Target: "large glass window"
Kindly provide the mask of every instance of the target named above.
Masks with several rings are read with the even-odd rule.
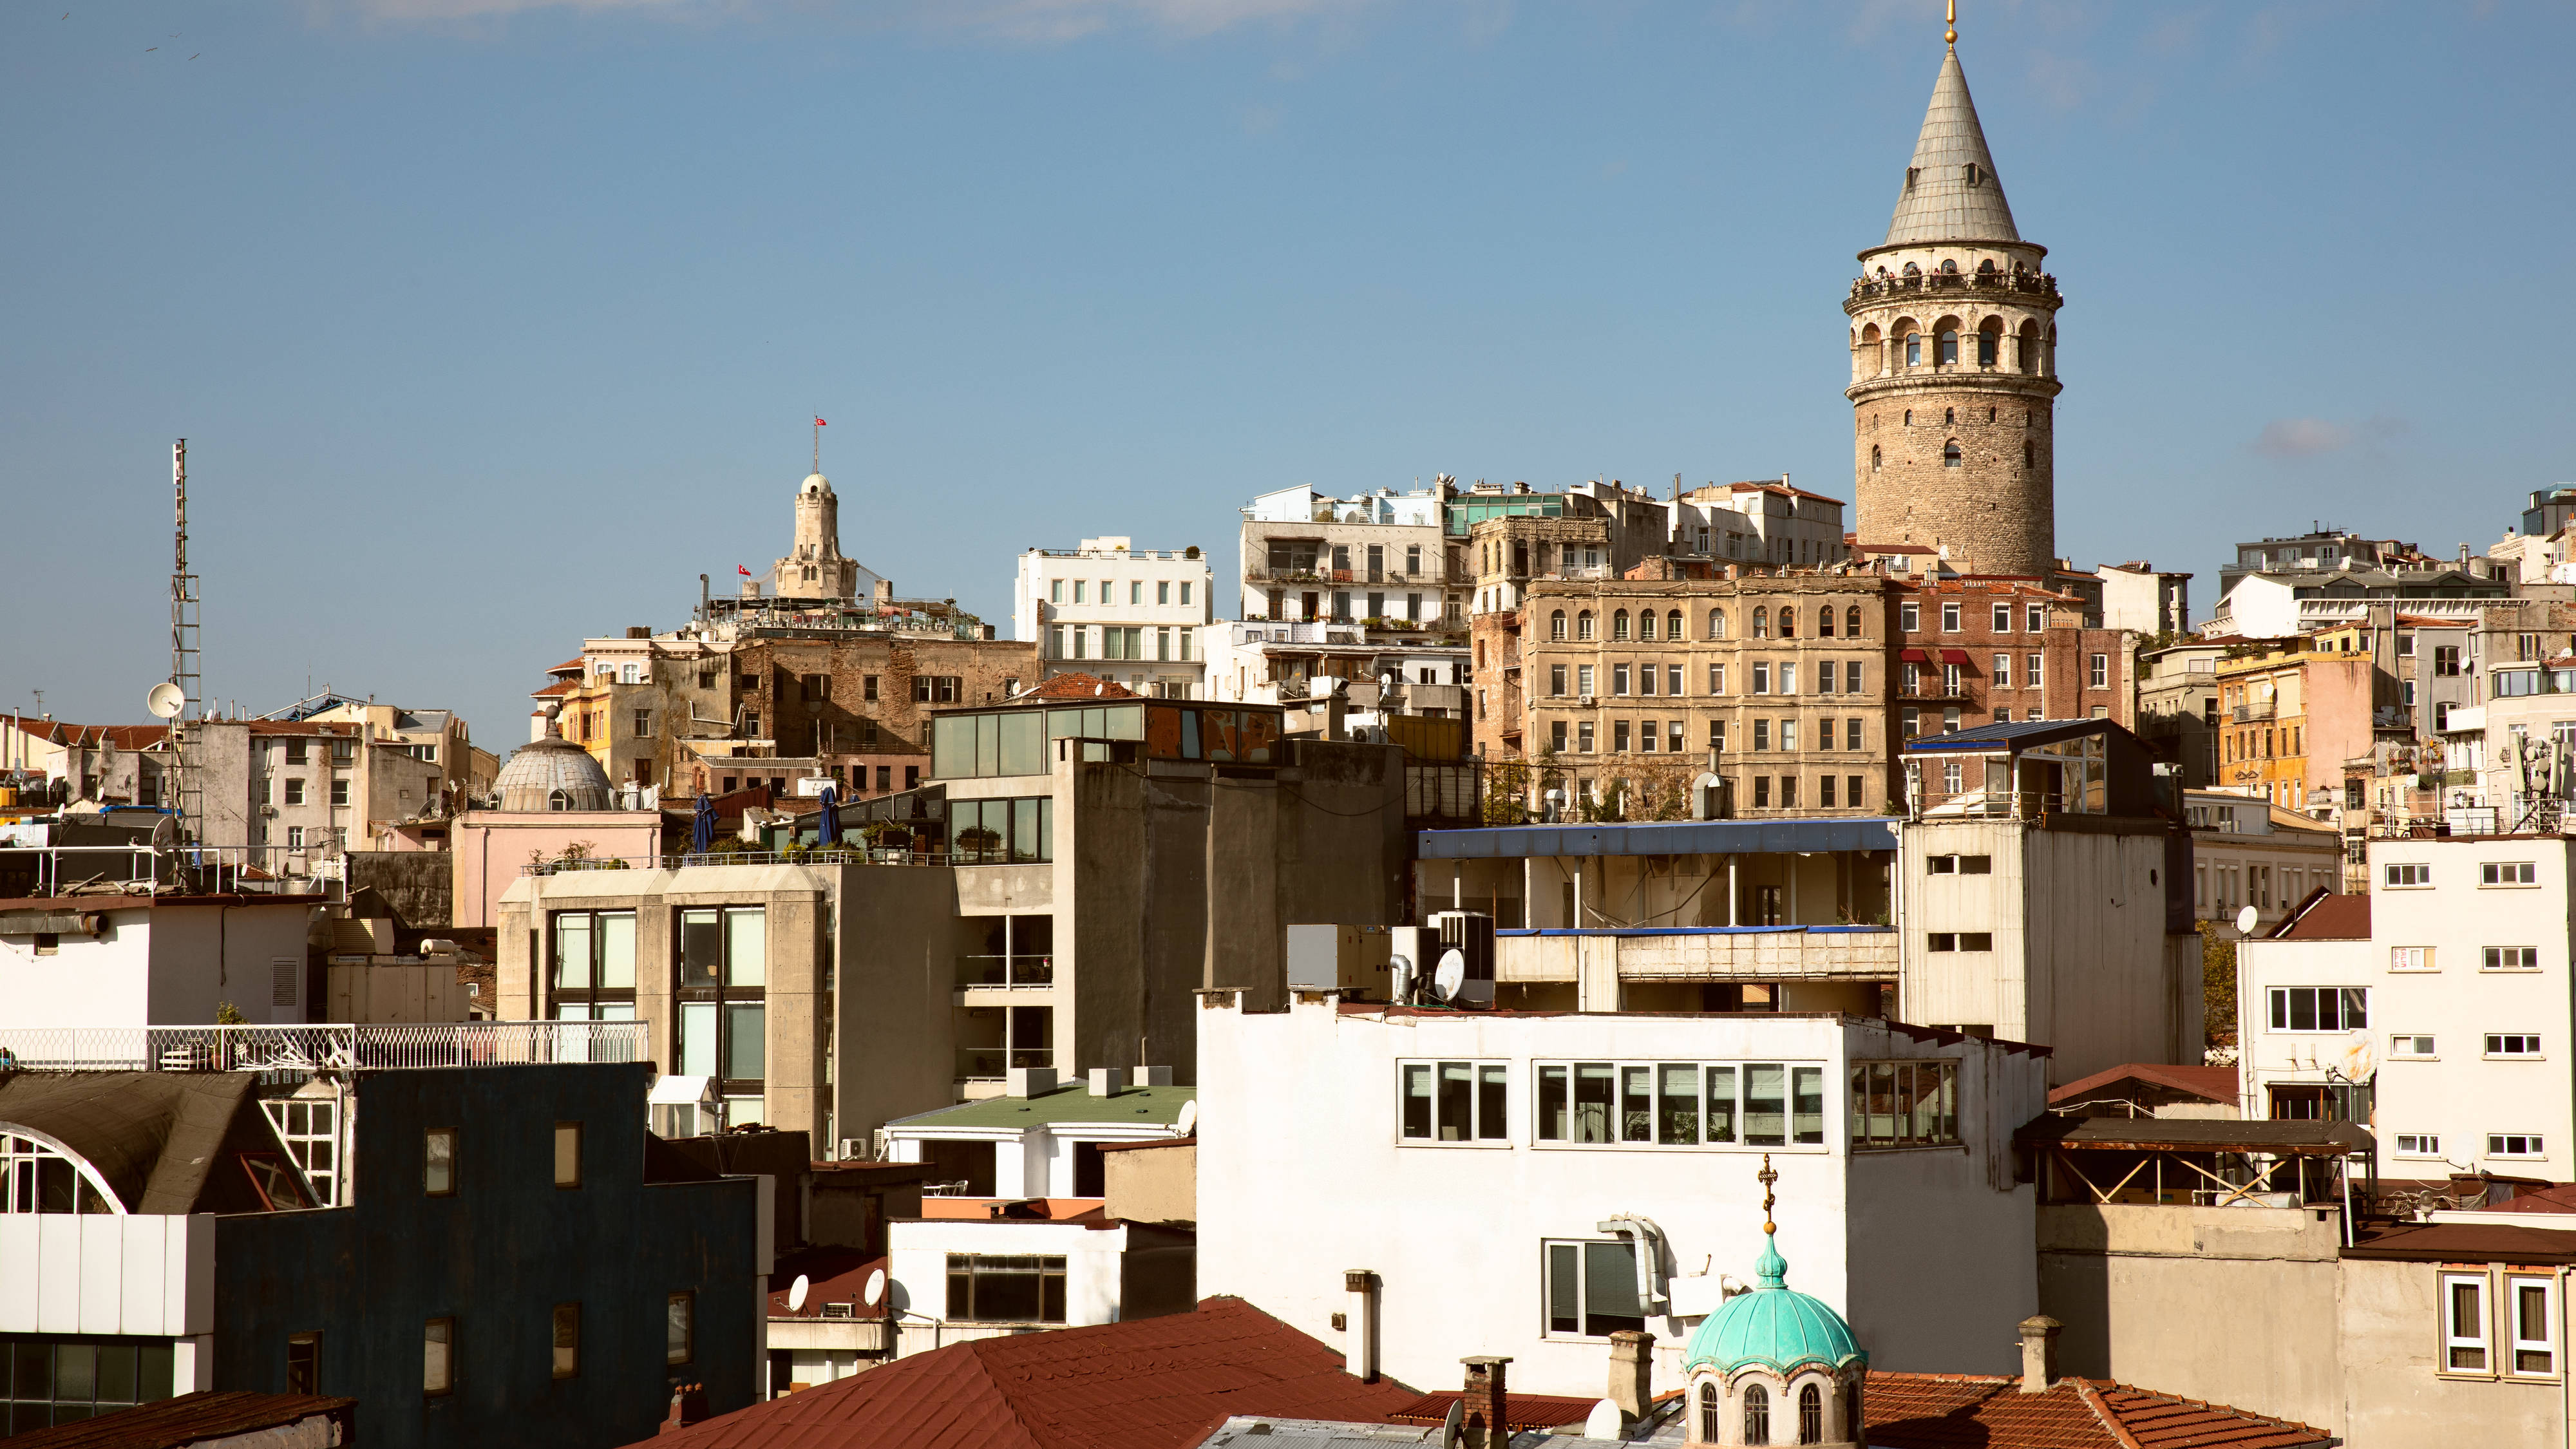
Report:
[[[1437,1142],[1508,1141],[1508,1066],[1501,1062],[1406,1062],[1399,1065],[1401,1137],[1408,1141]]]
[[[553,912],[552,992],[557,1020],[633,1020],[635,1015],[635,959],[636,917],[632,911],[612,912]]]
[[[1956,1092],[1956,1063],[1947,1061],[1853,1063],[1851,1070],[1852,1097],[1848,1108],[1852,1144],[1861,1147],[1906,1147],[1956,1144],[1959,1140]]]
[[[1052,860],[1052,796],[987,800],[951,800],[948,805],[952,863],[962,865],[1041,863]]]
[[[2268,993],[2270,1030],[2277,1032],[2305,1032],[2332,1033],[2367,1028],[2367,988],[2323,987],[2271,988]]]
[[[1740,1145],[1756,1147],[1824,1144],[1824,1068],[1778,1063],[1717,1064],[1713,1063],[1539,1063],[1535,1068],[1536,1139],[1539,1143],[1574,1145],[1629,1144],[1663,1146]]]
[[[113,1214],[115,1208],[83,1165],[40,1141],[27,1137],[0,1136],[0,1214]]]
[[[1644,1329],[1644,1314],[1638,1291],[1635,1250],[1628,1241],[1616,1240],[1549,1241],[1542,1244],[1546,1267],[1546,1330],[1549,1334],[1601,1338],[1618,1331]]]
[[[1066,1321],[1066,1258],[1062,1256],[953,1254],[947,1254],[946,1317],[949,1321],[1062,1323]]]
[[[679,913],[677,1052],[680,1075],[715,1077],[726,1102],[728,1126],[765,1119],[765,1049],[766,913],[763,907],[686,908]]]
[[[174,1351],[170,1339],[60,1335],[0,1334],[0,1438],[92,1418],[134,1405],[173,1397]]]

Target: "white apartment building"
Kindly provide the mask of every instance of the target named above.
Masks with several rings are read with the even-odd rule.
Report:
[[[2256,935],[2278,923],[2313,890],[2338,891],[2342,888],[2342,843],[2339,829],[2251,795],[2231,790],[2189,790],[2184,793],[2186,821],[2192,833],[2194,913],[2197,919],[2232,923],[2243,908],[2252,905],[2257,911]]]
[[[2101,596],[2101,627],[2129,630],[2149,636],[2183,631],[2189,628],[2188,584],[2193,575],[2186,572],[2159,571],[2143,560],[2101,566],[2096,570]]]
[[[1835,562],[1849,556],[1845,540],[1844,501],[1792,487],[1786,473],[1777,480],[1712,484],[1684,493],[1669,506],[1671,546],[1675,552],[1806,567]]]
[[[2566,1066],[2571,1039],[2571,885],[2576,883],[2576,853],[2563,835],[2377,839],[2368,843],[2369,894],[2323,898],[2268,937],[2240,943],[2240,1034],[2247,1116],[2347,1118],[2373,1127],[2381,1179],[2438,1179],[2470,1170],[2563,1182],[2576,1180],[2576,1091]]]
[[[1215,617],[1212,570],[1196,545],[1179,550],[1135,550],[1128,536],[1085,538],[1075,550],[1030,549],[1021,555],[1014,589],[1013,638],[1038,643],[1045,678],[1068,672],[1089,672],[1157,697],[1204,698],[1205,663],[1197,644],[1197,630]]]
[[[1339,499],[1305,486],[1260,495],[1244,508],[1240,547],[1243,618],[1269,620],[1388,621],[1395,624],[1460,627],[1471,579],[1444,539],[1444,485],[1400,494],[1389,488]]]
[[[1311,698],[1316,680],[1329,676],[1347,681],[1348,698],[1377,707],[1381,680],[1392,676],[1397,686],[1393,702],[1397,711],[1438,717],[1462,715],[1470,672],[1470,649],[1402,635],[1373,635],[1355,623],[1244,621],[1213,622],[1200,632],[1208,671],[1208,698],[1223,701],[1274,703]]]
[[[1245,1012],[1237,993],[1203,993],[1199,1029],[1198,1293],[1235,1295],[1409,1384],[1444,1382],[1462,1354],[1510,1355],[1514,1391],[1597,1397],[1613,1331],[1645,1329],[1657,1334],[1656,1387],[1678,1385],[1682,1343],[1762,1246],[1765,1163],[1776,1173],[1778,1242],[1796,1284],[1846,1316],[1876,1369],[2005,1372],[2016,1358],[2003,1334],[1960,1336],[1957,1324],[2008,1323],[2035,1311],[2034,1188],[2016,1180],[2011,1134],[2044,1110],[2043,1053],[2029,1047],[1829,1014],[1598,1014],[1420,1010],[1301,995],[1283,1012]]]

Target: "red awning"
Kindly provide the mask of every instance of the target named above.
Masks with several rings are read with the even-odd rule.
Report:
[[[1939,651],[1940,661],[1944,664],[1966,665],[1969,661],[1968,655],[1963,650],[1944,648]]]
[[[1899,658],[1904,661],[1917,662],[1928,662],[1929,657],[1924,650],[1916,648],[1910,648],[1902,650]]]

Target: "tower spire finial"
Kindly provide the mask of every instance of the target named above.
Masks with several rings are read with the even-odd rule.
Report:
[[[1956,0],[1947,0],[1945,8],[1945,43],[1954,47],[1957,39],[1956,22]]]

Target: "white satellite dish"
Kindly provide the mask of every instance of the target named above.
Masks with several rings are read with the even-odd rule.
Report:
[[[2251,935],[2257,924],[2259,917],[2256,908],[2250,904],[2241,909],[2236,918],[2236,927],[2240,935]]]
[[[147,692],[144,706],[150,714],[163,719],[177,718],[184,706],[185,700],[184,692],[176,683],[166,681],[154,684]]]
[[[2349,1081],[2357,1083],[2369,1080],[2375,1071],[2375,1051],[2372,1039],[2367,1033],[2357,1033],[2341,1055],[2340,1072]]]
[[[800,1311],[804,1305],[810,1291],[810,1281],[807,1275],[799,1274],[790,1286],[787,1297],[787,1309],[791,1312]]]
[[[1586,1438],[1616,1441],[1621,1438],[1626,1420],[1618,1405],[1606,1398],[1595,1403],[1585,1420],[1583,1434]]]
[[[883,1268],[872,1271],[863,1289],[863,1302],[872,1308],[884,1298],[888,1278]]]
[[[1450,948],[1442,954],[1435,969],[1433,983],[1435,994],[1444,1002],[1455,1000],[1464,983],[1466,962],[1462,952],[1456,948]]]
[[[1447,1446],[1454,1446],[1460,1443],[1464,1432],[1464,1404],[1462,1399],[1453,1403],[1444,1420],[1441,1443]]]
[[[1174,1130],[1176,1136],[1185,1137],[1191,1136],[1195,1132],[1199,1119],[1199,1103],[1193,1099],[1184,1103],[1175,1123]]]

